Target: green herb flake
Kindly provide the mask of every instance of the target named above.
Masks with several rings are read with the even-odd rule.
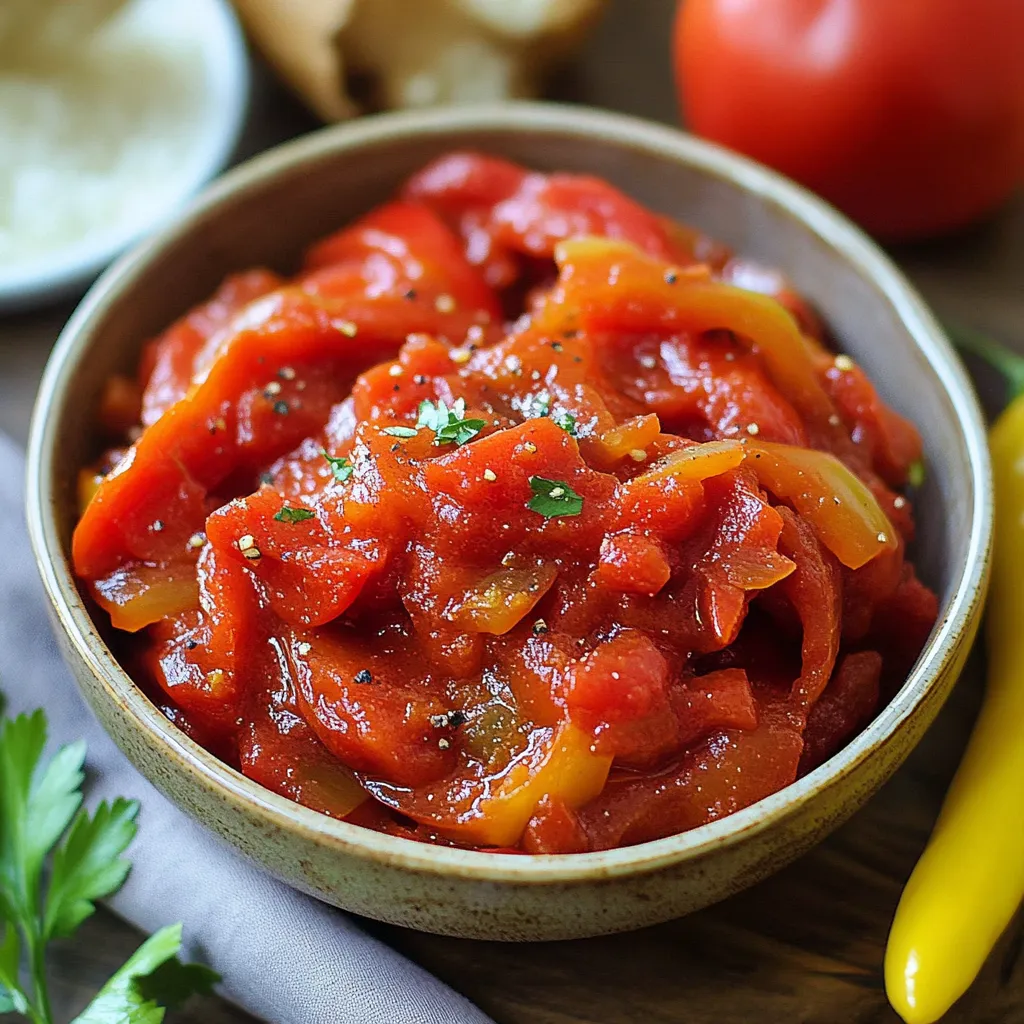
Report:
[[[308,520],[314,517],[314,512],[305,508],[295,508],[287,506],[283,506],[273,517],[276,521],[293,524]]]
[[[575,416],[570,413],[565,413],[555,419],[556,424],[564,431],[572,437],[578,437],[577,426],[577,421]]]
[[[925,466],[922,460],[917,460],[909,466],[908,473],[908,481],[911,486],[918,489],[924,482],[926,475]]]
[[[580,515],[583,505],[583,498],[572,490],[566,483],[537,476],[530,476],[529,482],[533,495],[526,507],[548,519],[559,517]]]
[[[332,474],[335,480],[339,483],[343,483],[347,482],[354,472],[354,468],[350,462],[346,457],[338,457],[330,455],[326,450],[321,449],[321,455],[327,462],[331,469]]]
[[[391,426],[383,429],[383,433],[387,435],[402,438],[410,438],[415,437],[418,431],[416,429],[402,426]]]
[[[450,410],[442,400],[435,402],[424,400],[419,405],[417,425],[435,432],[434,445],[440,445],[453,443],[458,447],[475,438],[486,425],[486,420],[465,417],[465,400],[459,397],[453,403]]]

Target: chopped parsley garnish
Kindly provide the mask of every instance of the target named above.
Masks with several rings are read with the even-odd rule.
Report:
[[[417,430],[413,428],[401,426],[391,426],[383,429],[383,433],[390,436],[405,438],[410,438],[416,436]]]
[[[332,474],[335,480],[340,483],[345,483],[353,474],[354,468],[346,457],[338,457],[330,455],[326,450],[321,449],[321,454],[328,463],[331,469]]]
[[[530,476],[529,482],[533,495],[527,507],[548,519],[558,517],[580,515],[583,505],[583,498],[572,490],[566,483],[537,476]]]
[[[555,419],[556,424],[569,435],[573,437],[577,437],[577,421],[575,416],[570,413],[565,413]]]
[[[479,434],[486,425],[486,420],[465,417],[465,401],[461,397],[454,401],[450,410],[443,401],[432,402],[426,399],[420,403],[417,425],[435,432],[434,444],[439,445],[451,443],[460,446],[466,443]]]
[[[313,518],[314,514],[311,510],[304,508],[295,508],[287,506],[283,506],[274,516],[274,520],[292,524],[304,521]]]
[[[909,466],[908,473],[908,481],[911,486],[917,488],[921,486],[925,479],[925,467],[922,460],[917,460]]]

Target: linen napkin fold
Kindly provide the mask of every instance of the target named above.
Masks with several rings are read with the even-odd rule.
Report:
[[[184,923],[185,957],[208,963],[224,977],[217,992],[251,1013],[277,1024],[489,1024],[490,1019],[464,998],[383,943],[368,935],[351,918],[265,875],[177,809],[137,773],[99,726],[77,691],[51,635],[44,594],[33,561],[24,522],[23,501],[24,458],[12,441],[0,434],[0,676],[11,714],[44,707],[50,722],[51,741],[62,744],[81,737],[88,742],[86,803],[123,796],[140,800],[139,832],[128,852],[134,865],[125,887],[108,902],[117,914],[147,932],[180,920]]]

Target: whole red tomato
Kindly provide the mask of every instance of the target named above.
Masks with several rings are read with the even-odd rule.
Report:
[[[920,237],[963,226],[998,205],[1024,176],[1024,0],[682,0],[675,28],[675,63],[686,120],[696,133],[749,155],[785,173],[826,197],[871,231],[888,238]]]

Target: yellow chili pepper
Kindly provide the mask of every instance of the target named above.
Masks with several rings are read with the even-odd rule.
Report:
[[[938,1020],[969,987],[1024,897],[1024,360],[975,335],[957,333],[958,343],[984,357],[1006,374],[1016,396],[989,432],[995,491],[994,555],[986,627],[988,674],[984,703],[967,748],[927,846],[902,895],[888,941],[885,960],[885,980],[889,1001],[908,1024],[929,1024]]]

